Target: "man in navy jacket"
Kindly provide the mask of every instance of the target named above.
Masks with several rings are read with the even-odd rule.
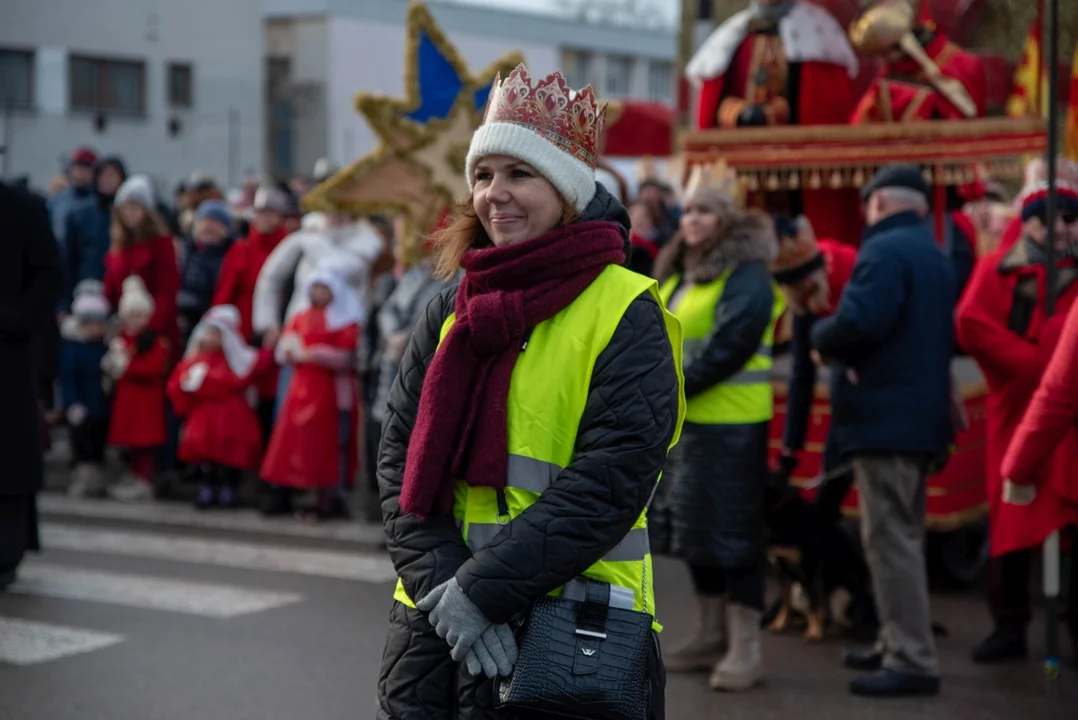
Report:
[[[872,651],[847,653],[846,664],[853,669],[875,671],[850,683],[852,693],[871,696],[933,695],[939,692],[938,660],[932,633],[923,549],[927,476],[930,466],[946,452],[954,434],[950,409],[950,365],[954,350],[953,312],[957,294],[953,265],[938,245],[927,222],[931,192],[918,167],[895,164],[881,170],[862,190],[867,226],[854,270],[835,314],[818,322],[811,333],[816,354],[831,365],[832,434],[843,452],[852,462],[862,501],[862,532],[881,622],[880,640]]]

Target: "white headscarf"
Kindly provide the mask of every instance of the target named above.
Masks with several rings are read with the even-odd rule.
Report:
[[[231,370],[239,378],[244,378],[249,374],[257,360],[258,351],[245,343],[239,331],[241,322],[239,310],[234,305],[220,305],[210,308],[193,330],[184,357],[190,357],[197,353],[201,339],[208,328],[216,328],[222,335],[222,351]]]
[[[298,311],[307,311],[310,307],[310,290],[314,284],[323,284],[331,291],[333,298],[326,308],[326,329],[332,332],[354,323],[361,326],[366,322],[366,313],[356,290],[348,284],[346,280],[336,268],[336,263],[329,261],[323,261],[306,277]]]

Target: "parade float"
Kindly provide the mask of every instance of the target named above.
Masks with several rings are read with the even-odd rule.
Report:
[[[850,29],[860,59],[868,48],[907,48],[925,70],[921,82],[932,92],[938,92],[957,112],[947,119],[908,116],[861,124],[826,122],[794,124],[762,120],[745,127],[739,119],[744,103],[727,113],[725,100],[698,115],[697,129],[681,132],[677,149],[685,177],[698,165],[726,164],[739,178],[749,205],[769,210],[804,211],[816,222],[809,209],[845,224],[851,218],[860,224],[861,211],[856,191],[881,167],[897,162],[918,164],[935,191],[933,216],[937,237],[944,238],[948,195],[987,176],[999,180],[1021,180],[1026,160],[1047,150],[1046,124],[1040,119],[985,118],[956,84],[938,72],[938,66],[914,40],[912,31],[917,19],[905,0],[883,2],[859,16]],[[968,428],[958,433],[947,465],[929,480],[927,511],[930,562],[957,583],[972,583],[987,561],[985,458],[985,406],[987,389],[979,370],[970,358],[956,357],[953,368],[969,421]],[[830,422],[829,380],[826,368],[820,368],[806,440],[792,481],[810,498],[821,481],[823,452]],[[780,453],[786,416],[789,357],[776,357],[774,376],[775,406],[770,446],[773,463]],[[789,113],[789,106],[761,92],[769,68],[756,65],[762,45],[757,45],[747,79],[740,80],[767,110],[777,106]],[[727,60],[710,63],[729,77],[717,77],[725,86],[739,82],[733,71],[736,44],[726,39]],[[856,486],[847,495],[843,509],[852,518],[860,513]],[[700,92],[696,102],[707,102],[708,84],[715,81],[705,76]],[[704,43],[720,47],[722,26]],[[781,29],[777,33],[785,43],[798,32]],[[844,59],[837,53],[823,58],[838,65]],[[818,17],[819,5],[810,5],[808,18]],[[683,64],[691,72],[697,56],[691,62],[683,52]],[[849,68],[851,82],[864,70]],[[833,31],[825,21],[822,33]],[[856,232],[839,239],[849,242]],[[806,52],[794,46],[793,54]]]

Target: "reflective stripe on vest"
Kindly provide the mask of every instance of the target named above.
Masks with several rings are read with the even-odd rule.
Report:
[[[776,284],[772,283],[773,304],[771,318],[756,352],[739,371],[722,382],[689,399],[686,420],[700,424],[743,424],[769,421],[773,414],[773,394],[771,385],[772,351],[775,327],[785,307],[784,297]],[[704,352],[714,333],[716,318],[724,287],[733,270],[729,269],[712,282],[690,285],[680,294],[677,307],[672,311],[682,323],[684,335],[684,360],[687,367]],[[662,284],[660,295],[668,304],[680,283],[680,275],[675,275]]]
[[[503,528],[556,484],[565,487],[572,479],[563,473],[571,465],[576,449],[576,437],[587,400],[595,362],[608,344],[630,303],[646,291],[662,303],[655,281],[617,266],[608,267],[574,302],[553,317],[535,327],[514,368],[507,405],[508,453],[507,487],[501,501],[493,487],[472,487],[462,480],[455,482],[453,515],[473,554],[492,543]],[[645,509],[624,538],[598,562],[582,574],[634,591],[634,608],[654,614],[654,594]],[[663,313],[682,389],[681,327],[674,315]],[[686,407],[682,390],[672,447],[678,440]],[[394,599],[415,607],[399,581]],[[454,320],[452,314],[442,327],[443,340]],[[561,594],[561,587],[550,594]]]

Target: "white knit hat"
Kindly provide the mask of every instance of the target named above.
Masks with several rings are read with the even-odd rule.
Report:
[[[155,304],[153,298],[149,293],[141,277],[132,274],[123,281],[121,296],[118,307],[118,314],[121,319],[125,319],[133,314],[140,314],[153,315]]]
[[[142,175],[134,175],[126,180],[118,189],[115,196],[115,204],[120,205],[129,201],[137,203],[148,210],[154,209],[156,205],[152,183],[148,176]]]
[[[110,304],[102,294],[84,293],[76,296],[72,303],[72,314],[78,321],[103,321],[108,319],[110,311]]]
[[[584,211],[595,195],[598,145],[605,117],[605,108],[598,109],[593,90],[588,86],[578,93],[568,88],[562,75],[556,71],[533,87],[526,68],[521,64],[502,82],[495,81],[482,125],[473,135],[466,160],[466,174],[469,190],[473,190],[475,167],[484,156],[506,155],[526,162],[557,188],[563,198],[580,212]],[[539,107],[549,102],[559,109],[553,113]]]

